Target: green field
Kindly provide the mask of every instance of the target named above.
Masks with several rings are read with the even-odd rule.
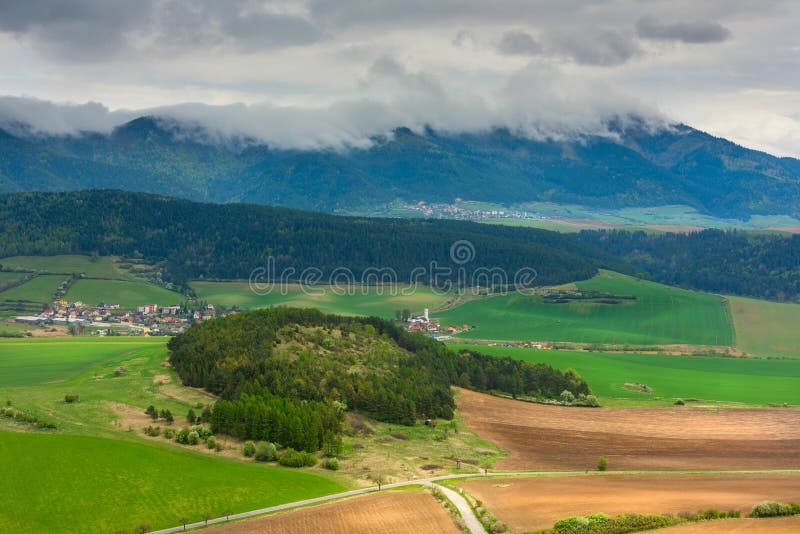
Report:
[[[336,294],[330,287],[320,286],[308,289],[317,293],[308,295],[297,285],[287,286],[288,291],[281,292],[278,287],[267,295],[259,295],[252,291],[247,281],[225,282],[211,282],[195,281],[190,284],[200,298],[214,304],[230,307],[235,305],[241,308],[249,309],[279,305],[319,308],[322,312],[349,315],[372,315],[387,318],[394,318],[396,310],[407,308],[413,313],[421,313],[425,307],[432,309],[444,303],[447,297],[435,293],[425,286],[407,287],[381,287],[357,286],[351,289],[353,294]],[[412,294],[407,295],[399,294],[405,289]]]
[[[44,304],[52,302],[54,294],[60,283],[66,280],[68,276],[62,275],[40,275],[18,286],[0,292],[0,300],[26,300]]]
[[[0,510],[0,532],[112,532],[122,529],[130,530],[145,522],[153,529],[179,525],[178,519],[183,516],[192,521],[200,521],[206,512],[217,518],[229,507],[234,513],[341,491],[346,488],[332,480],[310,473],[208,457],[179,450],[115,440],[82,436],[29,434],[0,431],[0,471],[9,490],[5,492]]]
[[[736,332],[736,344],[738,348],[752,355],[767,357],[777,357],[800,358],[800,305],[780,303],[737,297],[729,297],[733,320]]]
[[[753,404],[786,403],[794,405],[800,404],[800,360],[771,360],[761,359],[602,353],[465,345],[452,345],[453,349],[465,348],[493,355],[506,356],[534,363],[545,363],[562,370],[574,369],[586,379],[595,394],[601,397],[627,399],[650,404],[653,397],[663,397],[668,399],[693,398],[711,401]],[[643,393],[624,388],[625,383],[646,385],[654,390],[650,393]]]
[[[119,268],[117,258],[106,256],[98,257],[93,261],[89,256],[79,255],[58,255],[56,256],[20,256],[1,258],[0,265],[7,269],[23,270],[41,272],[72,274],[82,273],[91,278],[131,278],[128,272]]]
[[[15,280],[21,278],[26,275],[24,273],[12,272],[8,272],[0,271],[0,282],[3,282],[11,280]]]
[[[575,284],[579,289],[600,291],[620,295],[636,295],[636,300],[613,305],[581,301],[562,304],[546,303],[541,297],[515,293],[470,301],[461,306],[436,315],[444,325],[474,324],[475,328],[460,337],[478,339],[559,341],[613,344],[667,344],[732,345],[733,333],[727,309],[721,297],[674,288],[603,270],[596,278]]]
[[[82,279],[74,282],[68,291],[65,298],[70,301],[80,301],[87,305],[93,306],[101,302],[120,304],[122,308],[130,309],[147,304],[155,303],[161,306],[179,304],[186,299],[183,295],[143,281],[100,280],[98,279]]]

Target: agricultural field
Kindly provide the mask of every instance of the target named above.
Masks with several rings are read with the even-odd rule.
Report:
[[[598,352],[536,349],[496,346],[452,345],[453,350],[467,349],[498,356],[504,356],[533,363],[544,363],[561,370],[574,369],[588,382],[594,393],[602,398],[604,404],[614,403],[614,399],[623,399],[626,405],[638,404],[651,406],[655,403],[671,404],[677,399],[699,399],[705,402],[740,403],[758,405],[766,405],[770,403],[800,405],[800,360],[774,360],[747,358]]]
[[[739,297],[728,297],[736,333],[736,344],[738,348],[749,354],[764,357],[800,358],[800,332],[797,327],[800,323],[800,305],[796,304],[779,303]]]
[[[694,523],[663,529],[663,534],[768,534],[800,532],[800,516],[787,517],[748,519],[749,518]]]
[[[10,272],[0,271],[0,282],[4,282],[19,279],[26,275],[24,274],[26,273]]]
[[[299,509],[233,524],[208,529],[209,534],[293,534],[303,532],[322,534],[348,534],[354,532],[392,534],[459,534],[458,530],[444,507],[429,494],[421,491],[392,491],[359,497],[308,508]]]
[[[96,305],[102,301],[109,303],[118,303],[122,308],[131,309],[151,303],[155,303],[161,306],[168,305],[176,305],[186,300],[185,296],[158,286],[142,281],[105,280],[95,279],[81,279],[75,281],[70,287],[66,294],[65,298],[70,301],[80,301],[92,306]]]
[[[609,271],[604,271],[590,280],[574,283],[575,287],[583,291],[595,291],[622,297],[635,297],[635,299],[601,299],[556,303],[539,296],[517,293],[473,300],[455,308],[436,314],[444,325],[471,325],[475,328],[458,336],[464,338],[502,340],[568,341],[605,344],[681,344],[726,346],[733,344],[733,330],[728,310],[723,298],[713,295],[688,291],[638,279]],[[599,300],[612,300],[617,303],[606,303]]]
[[[259,295],[252,291],[247,281],[217,282],[194,281],[190,284],[200,299],[218,305],[229,307],[236,306],[246,309],[252,309],[278,305],[298,307],[314,307],[326,313],[333,313],[345,315],[362,315],[394,318],[397,310],[408,309],[413,313],[421,313],[425,307],[432,309],[444,303],[447,296],[435,292],[425,286],[358,286],[351,288],[351,294],[336,294],[333,289],[327,286],[320,286],[308,289],[309,293],[304,292],[299,285],[288,285],[283,292],[277,285],[269,294]]]
[[[123,278],[130,279],[131,275],[126,270],[119,268],[119,261],[117,257],[103,256],[94,259],[84,255],[58,255],[56,256],[20,256],[0,258],[0,263],[5,269],[66,274],[77,274],[82,273],[91,278],[99,278],[116,279]]]
[[[800,474],[673,475],[551,476],[528,478],[513,478],[470,481],[458,485],[483,502],[487,509],[514,531],[521,532],[552,527],[555,522],[566,517],[602,513],[612,516],[627,513],[656,514],[678,514],[682,512],[695,512],[701,509],[715,508],[723,511],[738,510],[745,515],[753,505],[764,500],[773,500],[781,502],[796,500],[800,492]],[[729,519],[708,524],[727,524]]]
[[[719,409],[683,406],[670,408],[585,408],[541,405],[501,398],[461,389],[457,402],[457,407],[470,427],[480,436],[497,444],[510,454],[495,465],[496,469],[594,469],[600,456],[608,457],[612,470],[765,469],[793,469],[800,465],[800,408],[766,409]]]
[[[200,521],[205,512],[219,517],[228,508],[236,512],[342,491],[342,485],[327,478],[310,473],[208,457],[180,450],[110,439],[59,434],[49,435],[0,431],[0,470],[4,475],[4,482],[15,489],[5,493],[0,511],[0,532],[112,532],[146,523],[152,529],[180,525],[179,518],[185,516],[191,521]]]
[[[69,277],[65,275],[39,275],[24,283],[4,291],[0,292],[0,300],[4,301],[17,300],[24,300],[44,304],[52,302],[54,294],[60,284]]]

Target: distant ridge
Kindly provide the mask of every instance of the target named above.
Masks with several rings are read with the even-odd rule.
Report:
[[[509,204],[533,201],[544,201],[610,208],[682,204],[714,216],[744,218],[754,214],[800,216],[800,159],[774,157],[682,125],[655,131],[644,126],[610,127],[613,136],[586,136],[573,141],[536,141],[502,129],[481,133],[444,134],[429,129],[420,134],[398,127],[391,138],[375,138],[372,147],[346,150],[279,150],[245,139],[223,146],[212,144],[202,130],[151,117],[142,117],[119,126],[109,134],[87,133],[76,136],[35,136],[18,127],[0,131],[0,192],[33,191],[58,191],[107,188],[155,193],[214,202],[249,202],[332,212],[374,207],[396,200],[450,202],[457,198]]]

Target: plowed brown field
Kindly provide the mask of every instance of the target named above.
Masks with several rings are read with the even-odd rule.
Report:
[[[600,455],[610,459],[610,469],[675,470],[699,469],[710,470],[777,469],[800,469],[800,409],[712,409],[683,407],[667,408],[572,408],[528,403],[462,390],[456,402],[468,425],[482,437],[494,441],[510,454],[495,467],[501,469],[594,469]]]
[[[294,510],[214,528],[207,529],[208,534],[293,534],[297,533],[336,534],[365,533],[385,534],[460,534],[445,508],[429,494],[422,492],[387,492],[379,494],[363,496],[312,507]]]
[[[551,527],[555,521],[567,517],[601,512],[611,515],[626,513],[669,513],[692,512],[711,507],[726,511],[734,509],[747,513],[754,504],[763,500],[800,501],[800,475],[582,475],[482,480],[460,484],[466,491],[482,501],[491,512],[515,531],[524,531]]]

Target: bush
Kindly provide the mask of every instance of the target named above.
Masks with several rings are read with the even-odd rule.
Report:
[[[291,467],[301,467],[312,466],[317,463],[317,459],[315,455],[304,451],[297,451],[291,448],[288,448],[281,453],[278,458],[278,461],[280,465]]]
[[[173,439],[175,436],[175,432],[173,429],[167,428],[163,430],[163,437],[167,439]]]
[[[65,403],[74,403],[79,402],[79,395],[73,395],[67,394],[69,395],[65,395],[64,399]]]
[[[186,417],[188,422],[193,424],[197,421],[197,417],[193,409],[189,409],[189,410]]]
[[[205,440],[210,437],[213,436],[213,432],[209,428],[201,426],[193,426],[190,430],[196,432],[201,440]]]
[[[190,431],[186,428],[182,428],[176,432],[176,442],[182,444],[189,444],[189,435]]]
[[[243,453],[245,457],[252,457],[255,455],[256,449],[255,443],[252,441],[246,441],[243,448]]]
[[[216,440],[213,436],[209,436],[206,440],[206,444],[208,449],[215,449],[217,445]]]
[[[563,403],[570,404],[575,401],[575,397],[573,393],[567,390],[565,390],[560,393],[560,398]]]
[[[187,441],[188,445],[197,445],[199,441],[200,437],[196,431],[190,431],[188,434]]]
[[[342,441],[341,436],[329,430],[324,433],[322,450],[324,455],[328,457],[333,458],[340,456],[342,451]]]
[[[605,457],[600,457],[598,461],[597,468],[598,471],[606,471],[608,467],[609,463],[608,459]]]
[[[335,471],[339,469],[339,462],[337,458],[328,458],[323,462],[322,466],[326,469],[330,470]]]
[[[753,506],[749,517],[759,518],[770,517],[775,517],[792,515],[796,515],[800,514],[800,504],[794,503],[790,503],[786,504],[773,501],[763,501]]]
[[[143,429],[144,434],[148,436],[155,437],[159,436],[161,434],[161,430],[160,427],[159,427],[148,426]]]
[[[266,462],[267,461],[273,461],[276,459],[277,449],[273,443],[263,441],[259,442],[255,449],[255,454],[254,454],[256,461]]]
[[[685,405],[685,401],[682,399],[677,399],[674,403],[674,405],[678,406],[682,406]]]

